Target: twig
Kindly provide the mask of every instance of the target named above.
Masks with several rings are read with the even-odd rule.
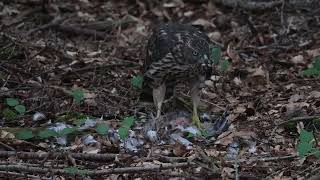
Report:
[[[293,159],[299,157],[296,155],[289,155],[287,156],[270,157],[262,157],[247,159],[238,159],[237,162],[240,163],[246,162],[247,163],[260,162],[275,161],[284,160]],[[236,161],[234,160],[230,161],[226,161],[229,163],[233,163]]]
[[[311,174],[318,173],[314,175],[307,180],[319,180],[320,179],[320,175],[319,170],[320,172],[320,167],[313,169],[311,173]]]
[[[0,151],[0,157],[4,157],[17,156],[18,158],[27,159],[43,159],[48,157],[49,155],[49,158],[53,158],[57,157],[62,158],[64,157],[64,153],[56,153],[58,152],[52,153],[42,153],[36,152],[38,153],[30,152],[26,152],[6,151]],[[70,153],[70,156],[76,159],[90,160],[99,161],[111,161],[115,159],[118,154],[95,154],[75,153]]]
[[[273,7],[278,6],[282,4],[282,1],[278,1],[262,2],[258,2],[250,0],[242,1],[244,0],[214,0],[214,2],[216,2],[224,5],[224,6],[236,8],[240,7],[241,8],[249,10],[261,10],[273,8]]]
[[[99,39],[103,39],[107,38],[108,39],[112,37],[103,32],[91,29],[86,28],[82,28],[76,25],[56,25],[58,26],[54,26],[54,28],[63,32],[79,35],[84,35],[97,37],[95,38]]]
[[[41,179],[39,176],[29,175],[24,174],[20,173],[11,172],[5,171],[0,171],[0,174],[3,174],[7,176],[8,178],[8,176],[13,177],[13,176],[26,177],[33,179],[38,179],[45,180],[49,179],[48,180],[50,179],[51,180],[51,178],[45,178],[41,177]]]
[[[89,66],[78,69],[73,70],[72,72],[82,73],[86,71],[89,71],[95,69],[103,69],[116,67],[127,66],[131,66],[135,64],[131,63],[133,64],[127,63],[117,63],[115,64],[108,64],[96,66]]]
[[[52,21],[47,24],[45,24],[39,27],[29,30],[26,34],[26,36],[30,36],[33,33],[38,31],[47,29],[52,27],[57,26],[63,22],[63,21],[67,19],[67,17],[63,17],[63,18],[60,16],[56,16]]]
[[[289,122],[293,122],[304,121],[306,120],[307,121],[315,119],[320,118],[320,116],[318,115],[314,115],[316,116],[309,116],[295,117],[285,121],[281,122],[278,124],[276,125],[279,126],[285,124]]]
[[[23,12],[14,19],[9,22],[10,23],[5,24],[7,28],[8,27],[9,27],[15,24],[17,24],[21,22],[30,15],[42,10],[42,7],[38,7],[30,9],[29,9]]]
[[[8,149],[9,150],[14,151],[16,150],[12,147],[0,141],[0,145]]]
[[[281,126],[290,122],[295,122],[308,120],[312,120],[318,118],[320,118],[320,116],[318,115],[314,115],[316,116],[309,116],[295,117],[285,121],[281,122],[277,124],[276,125],[273,129],[269,138],[269,140],[272,138],[276,131],[279,127],[280,126]]]
[[[96,175],[119,174],[128,173],[155,172],[168,169],[180,168],[191,167],[195,167],[196,165],[195,163],[189,162],[187,163],[178,163],[174,164],[166,163],[158,165],[152,165],[136,167],[132,167],[116,168],[112,169],[96,170],[86,170],[86,175]],[[46,173],[51,172],[54,174],[63,174],[67,175],[70,174],[63,169],[54,169],[35,167],[31,167],[20,165],[0,165],[0,171],[20,171],[34,173]],[[80,175],[80,172],[76,172],[75,174]]]

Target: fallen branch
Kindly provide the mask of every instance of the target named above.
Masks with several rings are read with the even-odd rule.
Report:
[[[238,164],[239,163],[245,163],[243,162],[249,163],[260,162],[275,161],[284,160],[293,159],[299,157],[296,155],[289,155],[287,156],[268,157],[257,157],[249,159],[240,159],[236,160]],[[233,163],[236,161],[234,160],[230,161],[226,161],[229,163]]]
[[[63,17],[63,18],[60,16],[56,16],[52,21],[39,27],[29,30],[26,34],[26,36],[30,36],[33,33],[41,30],[45,30],[52,27],[57,26],[63,22],[63,21],[67,19],[67,17]]]
[[[51,153],[43,152],[26,152],[6,151],[0,151],[0,157],[5,158],[7,158],[11,156],[15,156],[22,159],[42,159],[47,158],[47,157],[52,159],[55,158],[65,158],[66,153],[59,153],[55,152]],[[67,155],[69,155],[74,158],[77,159],[85,160],[102,161],[111,161],[115,159],[118,154],[95,154],[75,153],[71,153]]]
[[[309,116],[295,117],[285,121],[281,122],[278,124],[276,125],[279,126],[285,124],[289,122],[293,122],[304,121],[309,121],[315,119],[320,118],[320,116],[318,115],[314,115],[316,116]]]
[[[225,6],[234,8],[238,8],[238,7],[243,9],[252,10],[259,10],[270,9],[280,5],[284,2],[280,1],[275,1],[263,2],[259,2],[252,0],[214,0],[213,2],[219,3]]]
[[[318,115],[314,115],[316,116],[309,116],[295,117],[288,120],[283,121],[275,125],[275,126],[272,131],[270,137],[269,135],[269,140],[273,137],[277,129],[281,126],[290,122],[306,121],[309,121],[315,119],[320,118],[320,116]]]
[[[21,13],[14,19],[7,23],[4,23],[6,27],[10,27],[11,26],[19,23],[26,19],[26,18],[32,14],[36,13],[42,10],[42,7],[35,7],[37,8],[32,8],[25,11]]]
[[[13,177],[13,176],[20,177],[26,177],[32,179],[39,179],[44,180],[43,176],[42,178],[38,177],[40,176],[28,175],[22,173],[18,173],[5,171],[0,171],[0,173],[1,175],[2,174],[8,177],[8,176]],[[48,179],[50,178],[45,178],[45,180]],[[2,176],[0,175],[0,177],[1,178]]]
[[[112,37],[103,32],[92,29],[84,28],[78,27],[80,26],[72,25],[56,25],[58,26],[53,26],[54,28],[63,32],[64,32],[77,35],[82,35],[93,36],[98,39],[105,39],[103,40],[109,39]]]
[[[162,170],[178,168],[193,167],[197,166],[195,165],[197,164],[190,162],[185,162],[187,163],[183,163],[169,164],[167,163],[159,165],[154,165],[135,167],[113,168],[115,169],[94,170],[85,170],[85,174],[88,175],[99,175],[116,174],[131,173],[152,172],[158,172]],[[36,167],[31,167],[20,165],[0,165],[0,171],[14,171],[34,173],[42,173],[42,174],[50,172],[54,174],[62,174],[66,175],[70,174],[63,169],[56,169]],[[76,173],[71,175],[79,175],[84,173],[82,172],[74,172]]]

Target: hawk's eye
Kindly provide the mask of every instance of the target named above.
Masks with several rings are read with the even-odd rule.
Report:
[[[192,53],[194,56],[198,56],[199,53],[197,51],[193,51]]]

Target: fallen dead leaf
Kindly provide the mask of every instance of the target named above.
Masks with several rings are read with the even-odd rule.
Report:
[[[84,99],[85,103],[91,106],[97,106],[97,101],[96,103],[95,99],[97,95],[95,93],[91,92],[87,91],[89,90],[84,90]]]
[[[207,28],[209,27],[216,28],[214,24],[204,19],[200,19],[202,18],[198,19],[192,22],[192,25],[200,25]]]
[[[261,85],[259,86],[266,85],[268,82],[268,72],[264,70],[263,69],[261,65],[259,68],[251,69],[247,70],[250,72],[250,71],[252,72],[248,77],[246,80],[247,82],[247,84],[249,84],[253,86],[257,86]]]
[[[305,64],[304,57],[302,55],[298,55],[296,56],[295,56],[290,59],[293,64]]]
[[[256,137],[256,134],[252,131],[247,131],[243,130],[239,131],[234,130],[233,132],[227,131],[218,136],[217,141],[214,143],[221,145],[226,146],[232,143],[236,137],[238,137],[245,140],[249,140],[253,137]]]
[[[228,167],[224,167],[222,170],[221,177],[222,175],[223,179],[228,179],[232,177],[233,177],[233,172],[234,174],[235,170],[236,169]]]
[[[309,95],[309,98],[320,98],[320,91],[311,91]]]
[[[290,95],[290,99],[288,101],[292,103],[295,102],[300,101],[298,100],[304,99],[304,96],[300,94],[295,94],[291,96]]]
[[[307,52],[307,54],[313,58],[320,55],[320,48],[316,49],[309,50],[305,51]]]
[[[208,34],[209,38],[215,40],[216,41],[220,41],[222,36],[221,37],[221,33],[217,31],[213,32],[212,32]]]

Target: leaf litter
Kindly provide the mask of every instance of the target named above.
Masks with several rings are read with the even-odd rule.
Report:
[[[315,175],[319,162],[312,155],[300,159],[296,156],[300,147],[307,154],[312,146],[302,146],[298,137],[303,135],[304,129],[313,130],[315,139],[319,139],[319,123],[315,120],[320,117],[319,73],[316,59],[319,55],[320,45],[317,20],[312,13],[312,9],[304,14],[300,11],[291,11],[285,4],[283,9],[278,11],[264,11],[260,14],[249,11],[241,12],[237,8],[230,12],[222,6],[209,1],[194,2],[190,1],[156,2],[152,1],[118,2],[82,1],[76,4],[66,1],[48,2],[44,4],[45,11],[30,11],[32,2],[36,4],[41,2],[34,1],[23,3],[0,3],[0,55],[1,59],[0,116],[1,153],[11,150],[24,152],[57,151],[62,149],[71,153],[89,153],[93,155],[114,153],[119,156],[110,162],[97,162],[94,166],[88,161],[82,161],[76,158],[75,165],[90,170],[133,167],[141,165],[141,171],[125,172],[119,176],[130,178],[150,178],[155,179],[178,176],[186,179],[191,176],[197,178],[233,178],[237,176],[246,178],[303,179]],[[166,112],[160,124],[153,120],[154,107],[140,107],[137,101],[142,81],[139,73],[144,57],[146,41],[153,26],[158,22],[171,20],[198,25],[215,41],[221,45],[222,62],[202,93],[201,118],[205,123],[205,132],[190,125],[190,112],[170,108],[170,102],[165,106]],[[145,170],[149,166],[170,163],[174,164],[191,162],[182,168],[160,169],[156,172]],[[53,136],[43,141],[36,138],[43,128],[62,133],[61,136]],[[49,165],[58,164],[65,168],[75,163],[68,155],[68,162],[48,158],[44,162]],[[189,97],[187,89],[182,86],[178,88],[178,96],[184,98]],[[9,160],[12,165],[18,164],[20,160],[1,155],[1,162]],[[13,101],[6,103],[6,98],[13,98],[26,108],[13,108],[18,104]],[[4,113],[7,108],[16,115],[11,118],[6,117]],[[33,165],[38,162],[29,160]],[[134,117],[134,121],[125,118]],[[314,148],[320,147],[318,142]],[[78,124],[77,130],[72,129]],[[112,175],[104,174],[105,178]],[[40,177],[41,173],[34,175]],[[310,120],[310,116],[316,117]]]

